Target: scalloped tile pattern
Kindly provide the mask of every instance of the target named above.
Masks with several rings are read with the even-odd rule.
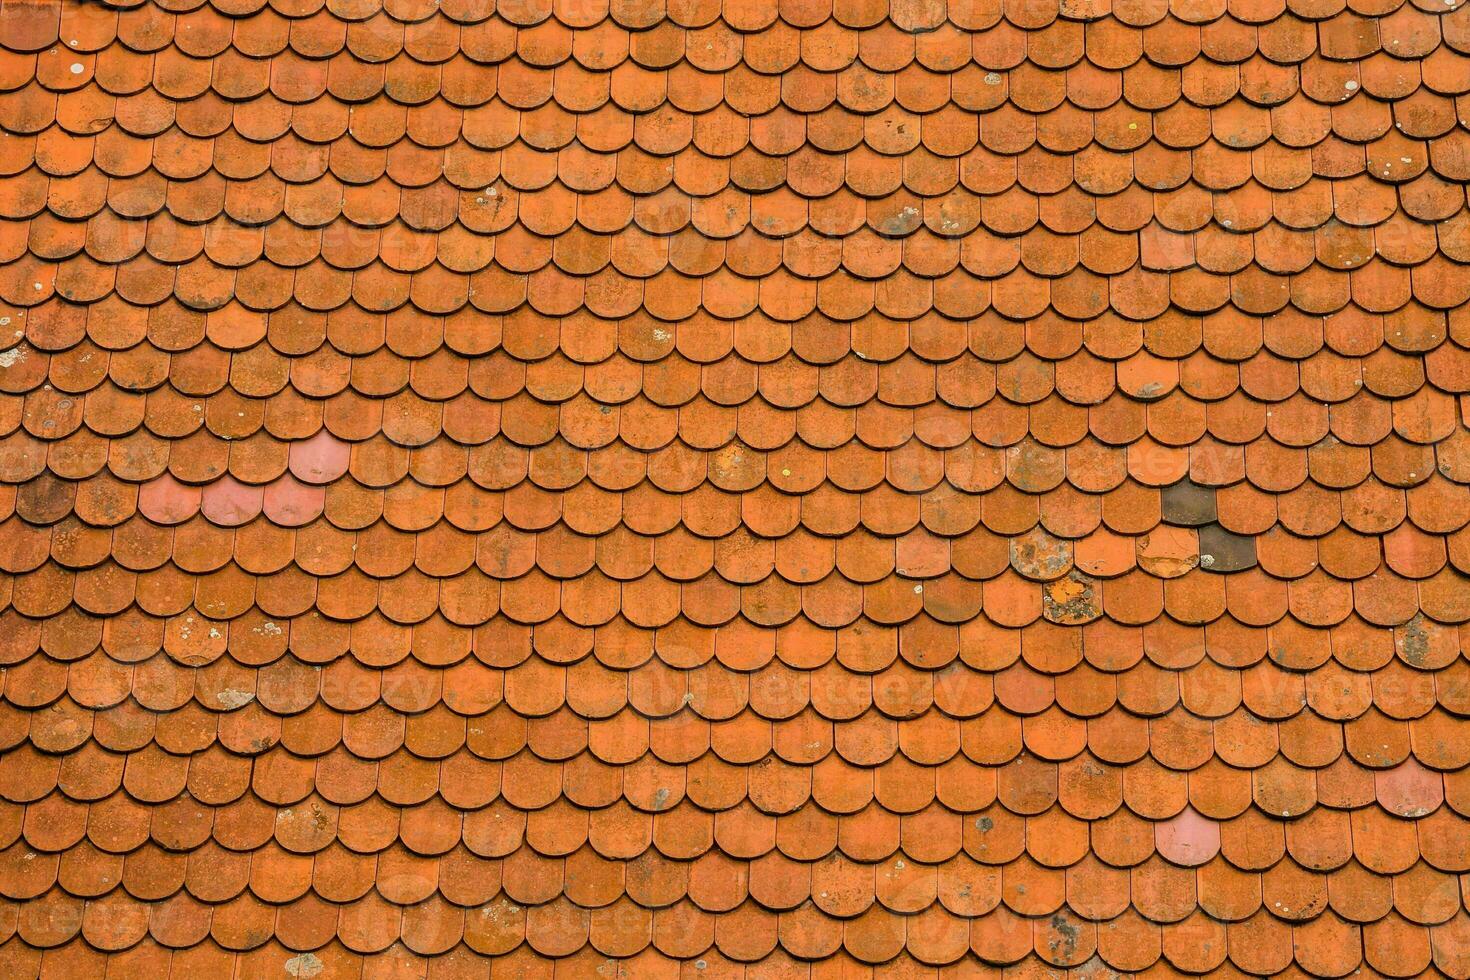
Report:
[[[721,0],[3,0],[0,35],[0,976],[359,978],[1110,978],[1124,976],[1470,976],[1470,209],[1470,11],[1462,0]]]

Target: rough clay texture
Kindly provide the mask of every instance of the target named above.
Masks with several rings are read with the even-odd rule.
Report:
[[[4,1],[0,39],[0,976],[67,978],[738,978],[1470,975],[1470,531],[1470,12],[1460,0],[316,0]]]

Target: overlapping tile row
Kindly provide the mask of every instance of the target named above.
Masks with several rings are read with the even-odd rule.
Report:
[[[9,1],[0,10],[0,663],[0,974],[516,977],[1108,976],[1134,974],[1470,976],[1470,430],[1469,16],[1460,3],[617,2],[166,1],[129,6]]]

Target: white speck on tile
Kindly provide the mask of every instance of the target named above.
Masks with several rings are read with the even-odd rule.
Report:
[[[305,952],[285,960],[284,970],[288,975],[299,980],[307,980],[318,975],[324,971],[324,965],[320,958],[311,952]]]
[[[254,700],[254,692],[227,688],[216,693],[215,697],[218,702],[228,709],[237,709]]]

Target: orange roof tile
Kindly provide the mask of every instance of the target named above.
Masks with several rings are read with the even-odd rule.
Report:
[[[1152,2],[413,0],[0,0],[0,785],[0,976],[783,977],[1470,976],[1470,206],[1470,13],[1459,0]]]

